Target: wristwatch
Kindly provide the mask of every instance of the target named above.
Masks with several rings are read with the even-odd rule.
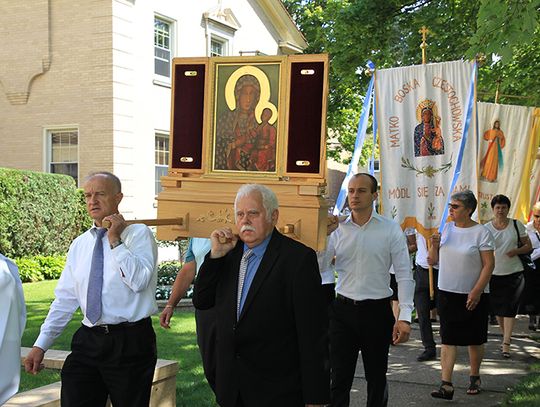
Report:
[[[118,239],[117,241],[110,243],[110,246],[111,250],[114,249],[123,243],[121,239]]]

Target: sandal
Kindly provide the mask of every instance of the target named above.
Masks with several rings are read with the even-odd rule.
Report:
[[[508,359],[511,357],[509,350],[510,344],[511,343],[503,343],[502,349],[502,353],[501,353],[503,358]],[[508,350],[507,351],[503,350],[505,349],[505,345],[506,346]]]
[[[445,381],[441,381],[441,385],[440,385],[439,389],[435,390],[431,392],[431,396],[434,398],[449,400],[453,400],[454,390],[453,383]]]
[[[470,376],[470,383],[466,393],[469,395],[476,395],[480,393],[481,391],[481,383],[480,376]]]

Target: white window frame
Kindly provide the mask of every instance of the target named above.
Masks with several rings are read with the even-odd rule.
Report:
[[[176,54],[176,37],[177,39],[176,30],[176,20],[165,16],[158,13],[154,13],[153,46],[153,68],[154,84],[160,84],[170,86],[171,82],[172,70],[172,61]],[[156,34],[155,29],[155,20],[159,20],[169,25],[169,76],[166,76],[156,73],[155,62],[157,58],[155,54],[156,50],[155,37]]]
[[[228,28],[224,28],[221,24],[216,23],[211,20],[208,20],[207,27],[208,34],[207,37],[207,55],[209,58],[212,54],[211,50],[211,46],[212,40],[223,43],[224,45],[224,56],[229,56],[233,55],[234,30]]]
[[[230,55],[229,50],[229,40],[220,36],[211,33],[210,38],[209,55],[210,57],[217,56],[228,56]],[[218,43],[222,46],[222,49],[223,53],[219,55],[214,55],[212,49],[212,44],[213,42]]]
[[[373,163],[374,173],[379,173],[380,171],[380,159],[377,159],[377,158],[373,160]],[[369,160],[369,164],[372,162],[371,157]],[[369,169],[369,165],[368,166]]]
[[[72,161],[65,163],[77,163],[77,186],[79,186],[81,181],[80,176],[80,133],[78,125],[62,125],[60,126],[47,126],[43,128],[44,145],[45,151],[43,157],[44,157],[43,166],[43,171],[47,173],[53,173],[51,170],[51,165],[55,163],[52,160],[52,137],[53,133],[68,132],[77,132],[77,158],[76,162]]]
[[[155,130],[154,133],[154,189],[156,196],[162,190],[161,183],[160,179],[156,179],[156,175],[157,169],[164,169],[168,170],[170,158],[170,135],[168,132]],[[168,143],[168,150],[158,150],[161,151],[166,151],[167,157],[167,164],[158,164],[158,163],[155,157],[157,151],[156,146],[156,139],[161,136],[162,137],[167,137]]]

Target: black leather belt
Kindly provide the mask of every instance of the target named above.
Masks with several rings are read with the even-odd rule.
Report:
[[[151,319],[148,317],[138,321],[132,322],[124,322],[117,324],[106,324],[98,325],[91,327],[89,327],[83,324],[83,327],[92,331],[104,334],[109,334],[110,332],[124,330],[139,326],[146,324],[151,324]]]
[[[382,302],[388,302],[392,299],[389,297],[381,299],[377,299],[355,300],[344,296],[338,293],[335,298],[340,301],[344,302],[348,304],[355,305],[370,304]]]

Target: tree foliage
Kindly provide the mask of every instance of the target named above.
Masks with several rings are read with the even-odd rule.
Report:
[[[538,15],[540,0],[358,0],[282,0],[309,43],[308,53],[328,52],[330,56],[330,90],[328,108],[328,126],[338,141],[328,147],[328,157],[339,158],[341,151],[353,151],[362,98],[366,91],[369,77],[364,74],[366,64],[369,59],[379,68],[414,65],[422,63],[419,30],[423,25],[429,28],[427,54],[428,62],[440,62],[474,57],[478,52],[487,55],[485,66],[480,69],[478,86],[479,98],[492,102],[498,82],[502,94],[525,96],[523,99],[501,98],[499,102],[515,104],[540,105],[540,83],[538,70],[540,54],[540,35]],[[492,63],[490,54],[497,54],[498,62]],[[360,164],[364,164],[370,152],[363,155]]]

